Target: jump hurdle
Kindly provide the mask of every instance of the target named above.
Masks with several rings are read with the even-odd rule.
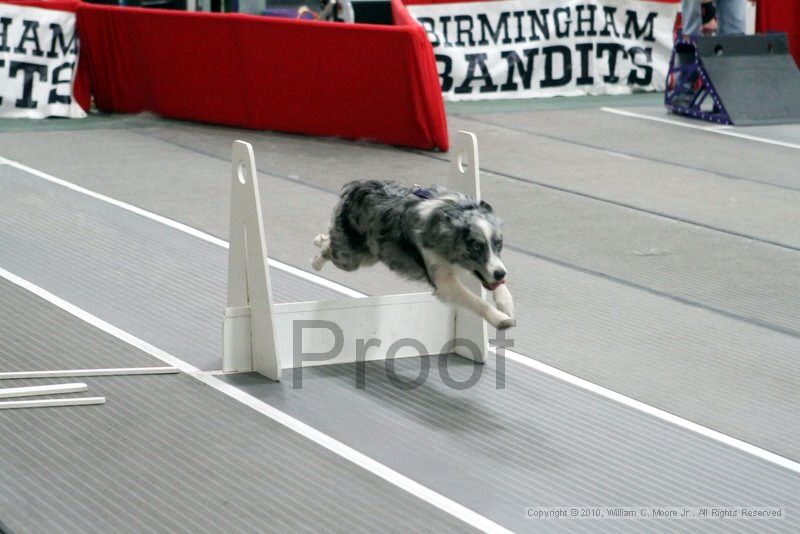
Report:
[[[392,358],[433,355],[449,351],[483,364],[488,354],[488,335],[486,323],[479,316],[442,303],[430,292],[334,300],[274,304],[267,259],[267,250],[258,179],[252,146],[244,141],[235,141],[232,150],[232,162],[227,302],[223,322],[223,371],[227,373],[255,371],[273,380],[280,381],[282,370],[302,366],[370,361]],[[480,201],[479,166],[477,140],[474,134],[461,131],[453,138],[451,163],[446,187],[461,191]],[[336,353],[334,357],[316,360],[295,361],[295,346],[306,355]],[[485,299],[486,291],[475,277],[465,277],[462,281],[471,290]],[[341,335],[336,335],[332,329],[319,326],[336,324]]]

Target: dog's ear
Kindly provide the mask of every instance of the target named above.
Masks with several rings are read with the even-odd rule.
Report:
[[[480,208],[490,213],[493,213],[493,209],[491,205],[485,201],[481,200],[479,204]]]

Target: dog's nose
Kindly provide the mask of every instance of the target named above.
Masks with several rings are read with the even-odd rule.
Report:
[[[496,281],[499,281],[503,280],[506,275],[507,274],[505,270],[501,269],[496,269],[493,274]]]

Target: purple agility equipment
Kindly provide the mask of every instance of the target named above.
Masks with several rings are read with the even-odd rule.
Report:
[[[665,95],[665,106],[671,112],[677,114],[721,124],[733,124],[721,101],[719,96],[703,66],[703,62],[698,50],[696,37],[680,35],[673,48],[670,60]]]

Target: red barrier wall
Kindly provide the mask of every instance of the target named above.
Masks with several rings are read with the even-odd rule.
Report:
[[[372,140],[391,144],[446,151],[448,147],[446,120],[433,53],[423,29],[414,23],[398,0],[394,0],[396,26],[326,23],[232,14],[199,13],[81,4],[78,10],[82,64],[87,67],[97,108],[109,112],[133,113],[151,111],[166,117],[257,129],[267,129],[293,133]]]
[[[456,3],[474,2],[478,2],[493,1],[491,0],[403,0],[404,5],[429,5],[433,4]],[[667,3],[678,3],[682,0],[641,0],[644,1],[649,1]]]
[[[757,5],[757,13],[756,30],[760,33],[764,33],[772,31],[777,32],[785,32],[788,34],[790,49],[796,63],[800,66],[800,5],[797,0],[760,0]]]

